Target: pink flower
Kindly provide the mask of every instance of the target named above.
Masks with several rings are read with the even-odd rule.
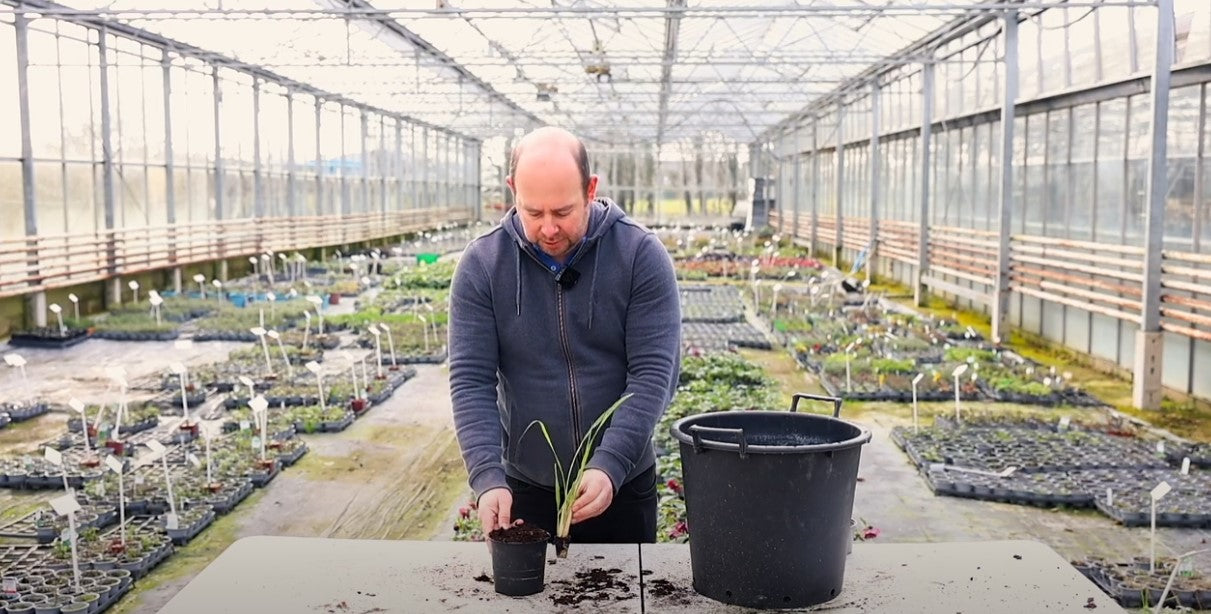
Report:
[[[872,539],[878,537],[881,533],[880,529],[876,528],[872,526],[867,526],[863,532],[863,539],[865,540]]]
[[[460,517],[467,520],[470,516],[470,508],[466,506],[462,506],[459,510]]]
[[[681,494],[683,489],[679,482],[675,479],[669,479],[666,484],[669,489],[678,494]]]

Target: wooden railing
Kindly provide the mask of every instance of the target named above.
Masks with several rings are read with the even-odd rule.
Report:
[[[1013,236],[1011,240],[1010,289],[1028,296],[1139,324],[1141,320],[1141,308],[1143,248],[1034,236]]]
[[[469,210],[424,209],[420,210],[327,216],[225,220],[119,229],[67,235],[46,235],[0,241],[0,296],[9,296],[96,281],[110,277],[181,265],[256,254],[353,243],[396,235],[445,223],[469,222],[471,215]]]
[[[1144,248],[1028,235],[1010,237],[1010,290],[1016,293],[1137,324],[1141,324]],[[923,282],[931,288],[990,304],[997,274],[997,233],[989,231],[948,227],[930,227],[928,243],[928,264]],[[1211,342],[1211,255],[1164,250],[1161,281],[1161,329],[1172,333]],[[916,266],[919,231],[917,223],[885,220],[879,222],[877,256]],[[866,249],[869,239],[869,219],[845,218],[842,245],[853,250]],[[819,244],[832,245],[835,240],[836,218],[820,216],[815,231]],[[809,239],[812,231],[812,214],[800,212],[798,227],[792,229],[789,215],[785,228],[801,239]],[[943,276],[977,285],[971,289],[938,278]],[[778,227],[780,219],[776,212],[771,212],[771,225]]]
[[[1160,324],[1163,330],[1205,341],[1211,341],[1211,255],[1164,251],[1162,257]]]

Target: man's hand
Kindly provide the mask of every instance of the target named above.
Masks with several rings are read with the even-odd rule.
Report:
[[[498,528],[507,528],[512,524],[511,509],[513,501],[511,491],[506,488],[494,488],[483,493],[478,500],[478,513],[485,539],[490,532]]]
[[[613,483],[607,474],[602,470],[590,468],[585,471],[582,477],[579,492],[573,504],[572,524],[578,523],[600,515],[607,510],[612,502],[614,492]]]

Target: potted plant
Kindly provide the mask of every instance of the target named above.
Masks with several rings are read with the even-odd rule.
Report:
[[[491,531],[488,536],[490,554],[492,559],[494,585],[496,592],[510,596],[524,596],[539,593],[543,589],[546,563],[546,549],[550,534],[542,528],[521,524],[510,527]]]
[[[584,473],[596,444],[598,436],[615,412],[632,395],[628,394],[622,397],[596,419],[578,444],[574,452],[571,465],[565,470],[558,456],[548,430],[544,423],[538,420],[531,422],[523,433],[522,440],[532,427],[538,426],[550,448],[554,457],[555,479],[556,533],[554,541],[558,557],[566,558],[569,545],[573,503],[580,489]]]

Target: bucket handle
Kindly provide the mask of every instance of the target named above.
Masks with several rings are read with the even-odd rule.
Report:
[[[694,424],[687,428],[693,440],[694,449],[696,453],[702,452],[703,448],[701,436],[702,432],[726,434],[734,434],[738,436],[739,452],[741,458],[747,457],[747,443],[743,429],[737,428],[730,428],[708,427]]]
[[[833,415],[834,418],[839,418],[842,404],[842,399],[838,397],[832,397],[828,396],[803,393],[794,393],[790,411],[796,412],[800,399],[822,401],[832,403],[834,408]]]

